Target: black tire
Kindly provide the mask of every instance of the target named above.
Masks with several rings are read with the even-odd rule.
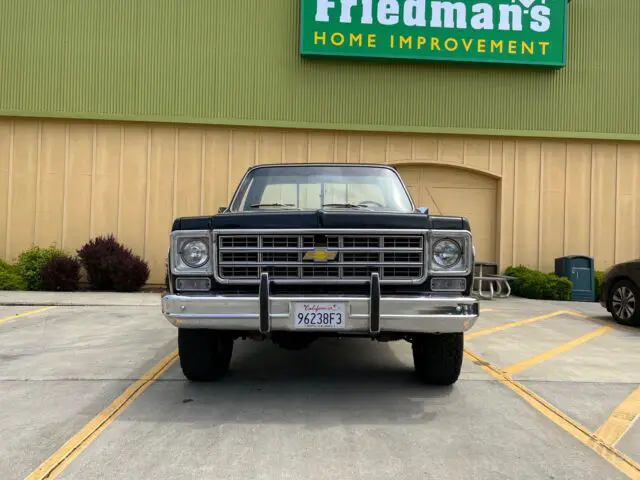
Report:
[[[234,339],[226,333],[203,329],[178,329],[178,341],[180,365],[183,373],[188,380],[195,382],[215,381],[221,379],[228,371],[232,355]]]
[[[640,289],[631,281],[624,279],[618,281],[612,285],[608,293],[607,306],[614,320],[621,325],[632,326],[640,326],[640,305],[637,304],[640,302]]]
[[[452,385],[458,380],[461,370],[463,358],[464,342],[463,333],[447,333],[445,334],[427,334],[414,337],[412,341],[413,356],[415,371],[419,379],[424,383],[434,385]]]

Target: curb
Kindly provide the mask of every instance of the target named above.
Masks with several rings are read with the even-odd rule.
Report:
[[[76,303],[70,302],[35,302],[26,301],[22,302],[0,302],[0,306],[36,306],[34,307],[43,306],[74,307],[96,307],[100,306],[107,307],[151,307],[160,306],[160,302],[154,303],[115,303],[111,302],[97,303],[88,303],[80,302]]]
[[[71,293],[53,292],[0,292],[0,306],[47,306],[70,307],[157,307],[161,305],[161,293],[123,293],[125,294],[98,292],[75,292]]]

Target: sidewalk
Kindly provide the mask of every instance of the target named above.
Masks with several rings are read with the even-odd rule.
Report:
[[[41,306],[155,306],[160,307],[161,294],[144,292],[136,293],[94,292],[42,292],[20,291],[0,291],[0,305],[18,306],[18,305]]]

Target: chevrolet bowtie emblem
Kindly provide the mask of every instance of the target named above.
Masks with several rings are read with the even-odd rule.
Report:
[[[337,256],[337,252],[333,251],[328,251],[325,249],[316,249],[316,250],[304,252],[303,261],[326,262],[335,260]]]

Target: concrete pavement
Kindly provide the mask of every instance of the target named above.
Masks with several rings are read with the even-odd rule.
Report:
[[[43,302],[20,298],[26,306],[0,306],[0,339],[0,479],[24,478],[54,454],[62,452],[66,463],[58,478],[202,478],[425,479],[634,478],[618,463],[609,462],[571,433],[563,423],[532,407],[532,402],[486,372],[486,366],[466,356],[460,381],[450,388],[426,388],[413,380],[410,347],[405,343],[380,344],[366,340],[321,340],[302,352],[287,352],[269,343],[237,342],[230,375],[220,383],[201,385],[186,383],[176,361],[155,381],[144,381],[145,391],[120,405],[117,414],[95,429],[86,427],[129,388],[176,348],[176,331],[160,314],[158,294],[107,295],[85,294],[55,295],[59,306],[24,317],[25,313],[43,308]],[[640,385],[639,331],[613,325],[599,305],[554,304],[513,298],[483,303],[483,316],[466,340],[467,349],[501,371],[520,364],[525,366],[511,377],[591,432],[611,421],[612,413],[629,399]],[[615,441],[621,456],[640,462],[640,424],[629,421],[628,430]],[[79,432],[92,432],[92,442],[80,445],[78,454],[64,455],[65,444]],[[569,343],[609,324],[606,331],[575,346]],[[586,319],[585,308],[595,317]],[[565,351],[553,352],[564,344]]]

